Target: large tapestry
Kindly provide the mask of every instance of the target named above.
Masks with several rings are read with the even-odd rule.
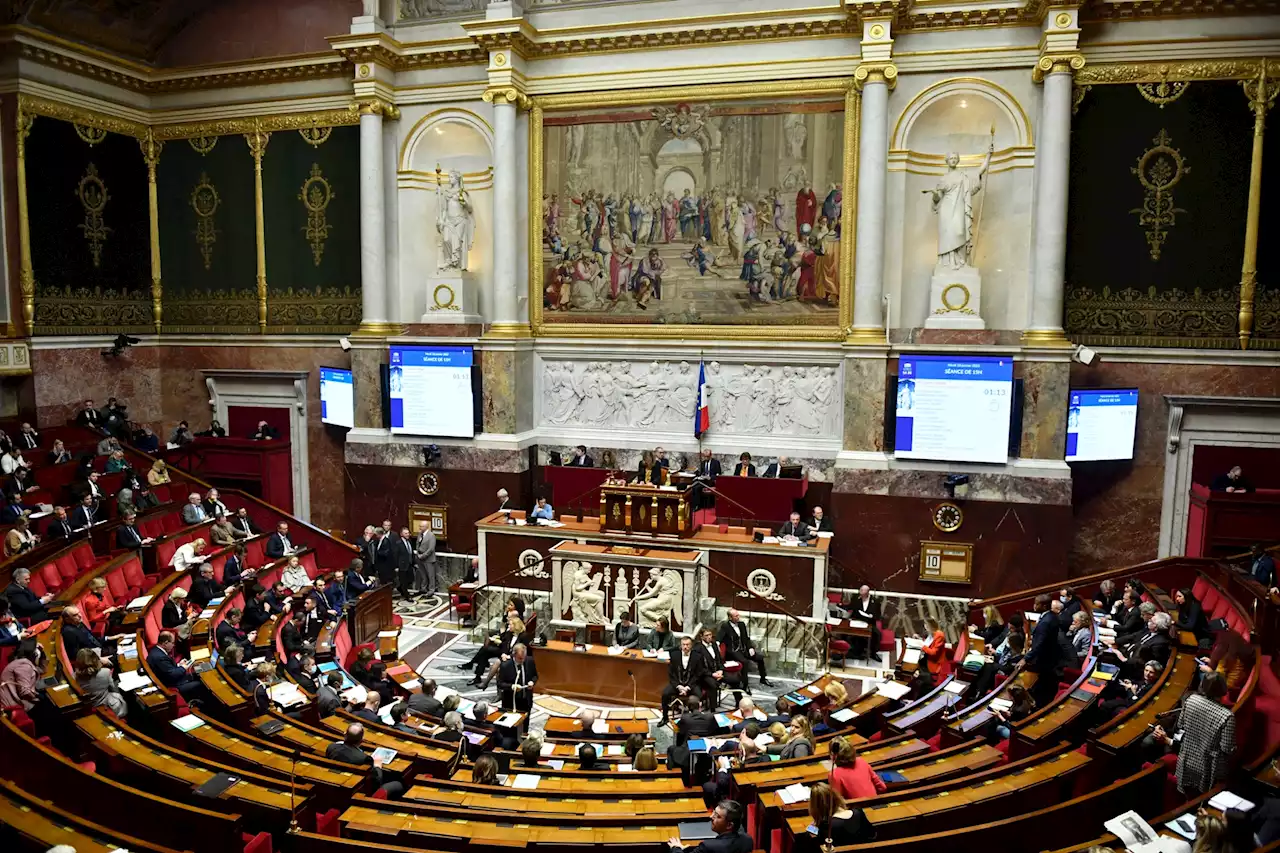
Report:
[[[853,190],[845,169],[852,161],[846,124],[846,91],[824,83],[822,89],[785,97],[749,99],[676,98],[648,101],[642,95],[620,105],[559,108],[551,97],[541,121],[542,147],[539,296],[534,325],[603,324],[838,327],[850,271],[843,259],[852,242],[852,216],[845,217],[845,199]]]
[[[1073,116],[1065,326],[1071,338],[1084,343],[1149,346],[1236,347],[1255,114],[1237,80],[1197,80],[1188,82],[1100,85],[1081,91],[1077,115]],[[1274,335],[1276,304],[1265,284],[1267,265],[1276,250],[1264,239],[1259,248],[1260,284],[1257,338]],[[1263,192],[1263,220],[1278,200]]]

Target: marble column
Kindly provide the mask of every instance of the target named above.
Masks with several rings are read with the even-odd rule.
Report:
[[[1067,226],[1071,107],[1073,80],[1073,64],[1070,59],[1053,59],[1043,78],[1042,114],[1036,156],[1038,169],[1035,216],[1033,284],[1030,325],[1023,335],[1024,343],[1067,345],[1063,330],[1064,291]]]
[[[369,101],[360,104],[360,215],[362,310],[361,328],[370,331],[383,331],[388,324],[386,284],[386,248],[383,185],[384,156],[383,147],[383,111],[381,102]]]
[[[522,239],[517,227],[516,98],[508,99],[505,93],[492,98],[494,109],[494,172],[493,181],[494,233],[493,237],[495,297],[492,316],[488,318],[494,333],[508,333],[518,325],[518,289],[521,283],[517,277],[518,241]]]
[[[868,70],[858,69],[862,92],[859,142],[856,240],[852,341],[879,344],[885,343],[885,323],[883,305],[883,284],[885,261],[885,208],[888,154],[888,98],[890,81],[895,75],[889,67]]]

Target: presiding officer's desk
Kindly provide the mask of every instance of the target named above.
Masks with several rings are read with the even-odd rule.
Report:
[[[661,692],[668,682],[668,662],[646,657],[639,650],[627,649],[618,654],[610,654],[607,646],[596,644],[580,650],[573,643],[549,640],[545,645],[536,647],[534,657],[538,671],[537,692],[579,698],[616,701],[630,705],[632,701],[632,681],[627,671],[635,673],[636,703],[643,706],[657,706],[660,702]],[[610,721],[611,726],[622,721]]]

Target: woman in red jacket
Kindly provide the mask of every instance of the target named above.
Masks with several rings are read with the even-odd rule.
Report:
[[[836,737],[830,743],[832,766],[830,777],[830,784],[840,796],[848,800],[853,800],[873,797],[887,789],[886,783],[872,769],[866,760],[858,757],[853,743],[841,737]]]
[[[936,678],[942,671],[946,663],[946,639],[938,622],[933,619],[926,619],[926,625],[931,635],[930,640],[924,645],[922,652],[926,659],[929,672]]]

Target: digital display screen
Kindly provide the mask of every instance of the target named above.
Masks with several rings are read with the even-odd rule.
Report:
[[[473,350],[468,346],[396,346],[390,348],[389,381],[390,420],[392,433],[432,437],[474,437],[472,374]]]
[[[344,369],[320,367],[320,384],[321,418],[322,422],[354,429],[354,387],[352,371]]]
[[[985,463],[1007,463],[1013,386],[1013,359],[1008,357],[922,356],[906,355],[900,358],[896,402],[895,456],[902,458]]]
[[[1069,398],[1065,460],[1072,461],[1128,460],[1133,458],[1136,428],[1138,397],[1138,389],[1099,389],[1095,390],[1071,390]]]

